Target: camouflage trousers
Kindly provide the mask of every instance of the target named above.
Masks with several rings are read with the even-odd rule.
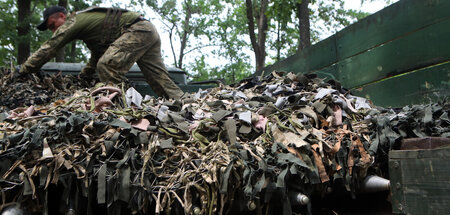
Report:
[[[121,36],[112,43],[101,57],[97,63],[97,71],[102,82],[108,82],[119,83],[125,80],[125,75],[136,61],[143,74],[147,82],[158,96],[162,96],[168,98],[180,98],[184,93],[170,78],[161,56],[161,42],[160,37],[155,27],[151,22],[143,20],[136,23],[123,29]]]

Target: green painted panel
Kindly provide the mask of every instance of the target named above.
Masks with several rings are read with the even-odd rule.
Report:
[[[398,76],[390,78],[352,90],[353,94],[371,99],[375,105],[386,107],[400,107],[408,105],[423,103],[427,103],[438,100],[441,97],[450,95],[450,61],[439,65],[418,70]]]
[[[331,65],[337,61],[336,54],[335,38],[336,37],[332,36],[318,43],[313,46],[285,59],[263,69],[264,73],[267,74],[275,70],[277,71],[281,71],[299,73],[305,73],[311,71],[319,70],[326,67]],[[261,71],[254,74],[256,75],[260,75]]]
[[[338,60],[344,59],[385,43],[422,28],[440,21],[446,18],[450,17],[450,1],[446,0],[402,0],[388,7],[349,26],[336,34],[336,39],[338,50]]]
[[[443,21],[427,27],[411,34],[398,40],[393,41],[384,45],[345,60],[338,62],[338,73],[334,74],[343,85],[348,88],[352,88],[366,84],[408,71],[450,60],[450,42],[448,42],[450,31],[450,18]]]
[[[338,80],[338,77],[336,77],[333,75],[337,73],[337,64],[333,64],[333,65],[327,67],[313,72],[315,75],[316,73],[319,78],[324,78],[326,80],[331,80],[329,79]]]
[[[332,36],[316,44],[312,47],[303,51],[304,58],[306,59],[308,67],[304,68],[300,68],[302,72],[319,70],[333,64],[337,62],[336,49],[336,41],[335,36]]]
[[[389,171],[390,175],[393,207],[393,213],[409,214],[428,215],[448,214],[450,210],[450,167],[449,163],[450,155],[450,147],[445,148],[429,150],[417,150],[411,151],[407,150],[391,151],[389,154]]]

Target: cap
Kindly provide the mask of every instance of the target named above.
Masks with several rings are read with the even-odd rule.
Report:
[[[60,6],[52,6],[50,7],[45,9],[43,13],[43,17],[44,19],[41,24],[40,23],[37,27],[37,29],[43,31],[47,29],[47,21],[49,17],[55,13],[60,12],[67,13],[66,9],[64,7]]]

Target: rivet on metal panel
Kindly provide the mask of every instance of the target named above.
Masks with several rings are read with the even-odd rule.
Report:
[[[401,185],[398,181],[398,183],[396,183],[396,189],[399,190],[401,189]]]
[[[331,187],[327,187],[326,192],[329,194],[333,192],[333,188]]]
[[[395,161],[393,167],[396,169],[398,169],[400,165],[398,161]]]

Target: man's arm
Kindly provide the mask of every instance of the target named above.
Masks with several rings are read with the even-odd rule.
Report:
[[[57,50],[64,47],[64,46],[75,38],[74,36],[73,27],[75,23],[75,17],[66,20],[64,24],[57,29],[51,38],[47,41],[22,64],[20,71],[20,73],[24,73],[35,72],[39,70],[43,65],[56,55]]]

